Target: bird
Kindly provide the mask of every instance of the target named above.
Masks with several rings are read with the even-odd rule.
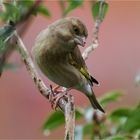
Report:
[[[99,103],[96,98],[93,90],[92,87],[94,83],[98,85],[99,83],[96,79],[89,74],[86,64],[82,56],[81,52],[79,48],[85,46],[88,33],[87,29],[85,25],[79,18],[75,17],[67,17],[65,18],[59,19],[51,24],[46,28],[42,31],[40,32],[35,41],[35,44],[32,49],[32,55],[35,61],[41,70],[45,75],[49,79],[58,85],[70,89],[75,89],[85,94],[88,98],[91,103],[91,104],[95,110],[98,110],[104,113],[105,112],[101,105]]]

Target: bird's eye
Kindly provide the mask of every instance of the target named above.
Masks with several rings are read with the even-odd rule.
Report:
[[[79,29],[75,26],[74,25],[73,29],[76,35],[77,34],[78,36],[79,32]]]

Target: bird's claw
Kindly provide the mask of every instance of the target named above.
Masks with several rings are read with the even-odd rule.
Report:
[[[52,88],[52,85],[50,85],[51,92],[49,96],[49,101],[51,104],[52,109],[56,110],[57,109],[59,100],[63,97],[66,97],[67,93],[67,90],[57,90],[61,87],[59,86]]]

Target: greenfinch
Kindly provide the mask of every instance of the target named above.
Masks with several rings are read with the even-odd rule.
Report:
[[[73,17],[68,17],[70,18],[65,18],[58,20],[50,25],[40,33],[36,39],[35,44],[32,50],[32,53],[35,60],[38,65],[44,74],[52,81],[61,86],[65,87],[69,89],[75,89],[82,92],[83,93],[87,96],[91,103],[94,109],[98,109],[102,112],[106,112],[104,110],[98,102],[96,98],[92,89],[93,83],[98,84],[99,84],[97,80],[90,75],[87,70],[87,67],[79,49],[80,46],[85,46],[86,40],[88,34],[86,26],[77,18]]]

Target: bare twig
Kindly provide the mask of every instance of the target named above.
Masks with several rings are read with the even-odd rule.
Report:
[[[65,134],[65,140],[74,140],[74,135],[75,121],[75,112],[74,99],[72,95],[68,95],[68,102],[65,108],[65,118],[66,126],[65,124],[66,129]]]
[[[103,17],[99,17],[101,18],[97,18],[95,21],[95,26],[93,32],[93,40],[91,45],[85,49],[82,55],[84,59],[85,60],[86,60],[91,52],[98,47],[99,47],[99,43],[98,36],[100,35],[98,35],[101,23],[102,23],[103,19]],[[104,10],[104,6],[105,0],[102,0],[100,7],[100,15],[103,15]]]
[[[98,37],[99,29],[101,28],[99,28],[102,22],[102,21],[98,19],[98,20],[95,21],[95,25],[93,33],[93,40],[91,45],[85,49],[82,55],[84,59],[85,60],[86,60],[91,52],[99,46],[99,42]]]
[[[59,2],[62,14],[62,18],[64,15],[63,15],[65,11],[66,6],[65,8],[66,4],[65,6],[65,2],[66,1],[62,0],[57,1]]]

